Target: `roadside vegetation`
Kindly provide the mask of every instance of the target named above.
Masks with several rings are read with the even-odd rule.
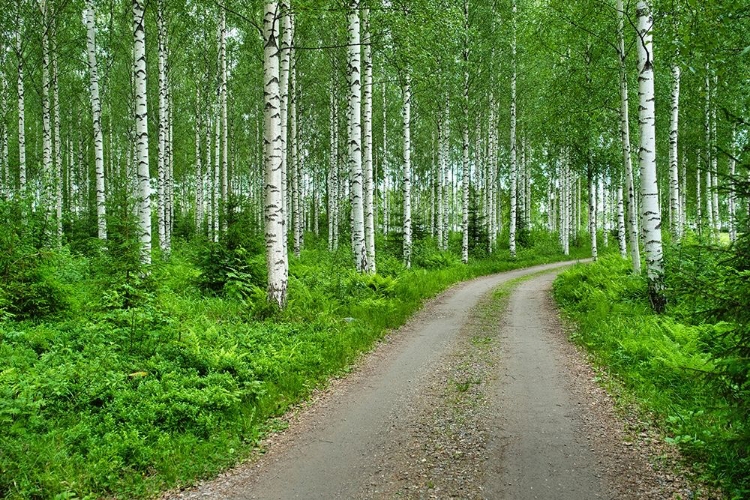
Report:
[[[663,429],[667,441],[679,447],[685,457],[696,465],[704,479],[720,487],[733,499],[750,497],[750,237],[742,235],[732,247],[707,245],[694,235],[688,235],[682,243],[671,247],[667,253],[668,306],[664,314],[655,314],[649,303],[646,282],[642,276],[633,275],[631,263],[613,255],[602,259],[595,264],[575,267],[559,276],[554,287],[557,300],[578,326],[573,339],[591,352],[600,368],[613,377],[646,415],[653,417],[654,423]]]
[[[470,265],[460,263],[460,234],[454,234],[449,251],[440,252],[426,233],[418,232],[412,269],[406,270],[399,260],[400,242],[382,239],[378,275],[357,274],[346,245],[336,254],[327,251],[327,243],[310,234],[300,259],[290,257],[290,301],[283,313],[268,305],[262,237],[247,223],[237,222],[223,244],[213,244],[198,237],[178,239],[169,262],[156,259],[148,274],[140,267],[138,248],[128,236],[133,227],[126,221],[113,231],[106,252],[92,239],[80,238],[57,250],[43,248],[36,237],[44,230],[41,216],[0,233],[0,435],[0,498],[144,498],[170,487],[187,484],[217,472],[247,457],[265,433],[278,424],[273,418],[343,371],[389,329],[401,325],[425,300],[458,281],[515,268],[585,256],[591,250],[584,245],[573,248],[570,258],[562,255],[554,235],[527,233],[527,248],[519,248],[517,259],[511,260],[506,247],[492,256],[483,254],[484,243],[475,245]],[[5,203],[3,217],[13,220],[13,205]]]

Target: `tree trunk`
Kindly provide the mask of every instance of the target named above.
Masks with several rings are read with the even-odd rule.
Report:
[[[95,169],[96,175],[96,195],[98,239],[107,240],[106,201],[103,142],[103,137],[101,119],[101,103],[99,93],[98,67],[96,56],[96,33],[94,0],[87,0],[86,16],[87,34],[87,48],[90,82],[90,92],[93,120]]]
[[[201,234],[204,221],[204,199],[203,178],[202,161],[201,138],[201,126],[200,111],[199,107],[200,103],[200,85],[196,84],[196,103],[195,126],[195,162],[196,166],[195,183],[195,187],[196,197],[195,201],[196,207],[196,215],[195,222],[197,234]]]
[[[280,3],[281,25],[280,68],[279,82],[280,88],[280,108],[282,148],[281,167],[281,183],[280,187],[282,195],[283,231],[282,243],[284,248],[283,257],[288,260],[288,238],[289,218],[290,211],[288,192],[288,127],[289,81],[290,58],[293,35],[290,19],[290,1],[282,0]]]
[[[661,209],[659,205],[656,165],[655,106],[652,37],[653,19],[650,6],[646,1],[640,0],[637,5],[638,29],[639,40],[637,44],[638,49],[639,115],[639,128],[640,136],[639,161],[641,176],[642,221],[646,258],[649,294],[652,305],[657,312],[662,312],[665,306],[664,287],[664,269],[661,230]]]
[[[20,197],[24,198],[27,193],[26,152],[25,127],[25,102],[24,79],[24,65],[22,39],[23,22],[19,15],[16,42],[16,48],[18,60],[18,78],[17,83],[18,105],[18,138],[19,160],[19,187]]]
[[[366,257],[368,266],[367,270],[371,273],[376,273],[375,252],[375,234],[374,201],[372,117],[373,113],[373,68],[370,25],[370,16],[369,9],[362,9],[362,27],[363,33],[362,40],[364,55],[364,95],[363,129],[362,131],[364,143],[364,204],[365,230]]]
[[[53,187],[52,144],[50,82],[50,78],[49,21],[46,0],[40,0],[40,8],[42,12],[42,97],[42,193],[41,205],[43,208],[46,222],[45,229],[45,235],[49,238],[52,215]]]
[[[279,34],[279,2],[269,2],[265,4],[264,15],[264,134],[263,138],[264,150],[265,194],[265,231],[266,257],[268,273],[268,300],[280,308],[285,307],[287,296],[288,268],[283,242],[284,234],[284,203],[282,185],[282,155],[284,144],[282,137],[279,54],[278,38]]]
[[[228,111],[227,78],[226,35],[226,9],[220,7],[219,48],[219,68],[220,74],[219,103],[221,110],[221,127],[222,133],[221,137],[222,145],[221,190],[221,202],[220,206],[221,228],[222,235],[226,233],[228,227],[229,209],[229,166],[228,129]]]
[[[63,220],[62,216],[63,200],[62,150],[60,132],[60,111],[57,58],[56,29],[56,22],[53,17],[51,24],[52,81],[54,117],[53,118],[53,164],[54,168],[53,177],[53,182],[55,194],[55,210],[56,232],[56,244],[58,248],[62,246],[63,230]]]
[[[592,258],[595,262],[598,258],[597,239],[597,205],[596,184],[595,177],[593,173],[593,166],[589,163],[588,172],[588,181],[589,201],[588,205],[589,211],[589,228]]]
[[[135,101],[136,149],[139,212],[138,226],[141,250],[141,263],[148,266],[151,262],[151,218],[149,161],[148,142],[147,99],[145,31],[145,24],[143,0],[133,0],[134,30],[134,67]]]
[[[621,125],[621,135],[624,177],[627,194],[627,230],[629,237],[631,259],[634,273],[641,274],[639,231],[637,221],[636,200],[630,147],[629,110],[629,104],[624,37],[624,9],[622,0],[617,0],[618,32],[618,54],[620,66],[620,83],[621,105],[620,109]]]
[[[288,171],[291,172],[293,235],[294,241],[293,250],[295,257],[299,258],[301,254],[303,227],[302,212],[300,202],[301,193],[300,162],[298,154],[298,139],[297,135],[298,119],[298,110],[297,105],[298,93],[296,77],[296,65],[292,54],[291,59],[290,69],[289,114],[289,122],[290,133],[289,137],[291,158]]]
[[[714,237],[718,241],[721,228],[720,209],[718,179],[718,164],[717,131],[717,101],[716,96],[718,85],[718,77],[714,72],[713,79],[713,84],[711,87],[712,100],[711,113],[711,164],[710,169],[712,173],[711,196],[712,194],[712,218]]]
[[[464,115],[463,132],[463,161],[462,184],[462,259],[463,263],[468,263],[469,253],[469,189],[470,179],[469,175],[470,171],[469,144],[469,0],[464,0],[464,37],[463,56],[464,70],[463,93],[463,111]]]
[[[509,246],[510,254],[512,258],[516,258],[516,236],[517,214],[517,161],[516,138],[516,61],[516,1],[512,0],[512,21],[511,58],[512,62],[510,106],[510,183],[510,213]]]
[[[738,149],[737,142],[737,129],[735,123],[732,128],[731,143],[729,154],[728,166],[729,174],[729,197],[728,201],[729,217],[729,234],[730,240],[733,244],[737,239],[737,230],[736,207],[737,203],[736,196],[736,157]]]
[[[331,112],[330,121],[330,156],[328,194],[329,251],[335,251],[338,247],[338,201],[339,197],[338,162],[338,121],[337,104],[335,96],[337,87],[333,86],[330,99]]]
[[[403,107],[402,111],[403,123],[403,183],[402,187],[403,191],[403,250],[404,264],[407,269],[411,267],[412,240],[411,199],[411,88],[411,79],[408,73],[404,76],[403,95]]]
[[[677,51],[675,55],[675,61],[672,65],[671,115],[669,139],[670,191],[670,221],[672,237],[677,241],[681,238],[680,209],[680,205],[678,143],[679,107],[680,87],[680,68],[676,61],[680,51]]]
[[[357,271],[366,272],[368,268],[365,240],[362,159],[361,86],[360,30],[359,0],[351,0],[349,4],[350,9],[348,15],[348,38],[349,44],[347,73],[349,81],[349,104],[350,110],[349,117],[348,146],[351,189],[351,201],[353,225],[352,230],[352,239],[355,264]]]
[[[624,205],[622,181],[617,182],[617,217],[618,241],[620,254],[623,259],[627,258],[626,230],[625,226]]]
[[[163,257],[167,256],[169,251],[166,244],[166,155],[168,127],[167,120],[166,54],[166,28],[164,18],[164,0],[157,0],[158,61],[159,112],[158,121],[158,143],[157,166],[158,177],[157,188],[158,192],[157,203],[158,234],[160,247]]]

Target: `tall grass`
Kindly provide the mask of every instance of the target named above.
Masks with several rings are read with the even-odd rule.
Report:
[[[654,315],[648,304],[647,287],[643,278],[632,274],[630,264],[616,256],[609,256],[594,264],[572,268],[559,276],[554,285],[555,296],[565,311],[578,325],[573,339],[593,353],[598,364],[616,378],[644,412],[655,416],[655,423],[664,429],[667,441],[679,447],[706,479],[722,487],[733,498],[747,498],[750,493],[750,462],[746,445],[750,428],[746,419],[734,410],[736,403],[727,398],[720,379],[710,376],[716,372],[718,359],[707,340],[724,330],[732,328],[727,322],[689,321],[682,310],[693,303],[695,297],[671,295],[671,311],[665,315]]]

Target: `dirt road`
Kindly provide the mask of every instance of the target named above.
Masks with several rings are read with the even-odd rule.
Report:
[[[592,380],[595,375],[566,340],[548,294],[554,271],[523,282],[505,300],[489,292],[514,278],[562,268],[559,263],[485,277],[455,286],[426,305],[412,320],[375,349],[348,378],[336,382],[307,407],[290,418],[290,428],[269,440],[265,456],[194,489],[164,496],[169,499],[221,498],[228,499],[477,498],[506,499],[672,498],[677,492],[688,498],[690,493],[679,479],[656,471],[643,459],[646,452],[628,441],[606,395]]]

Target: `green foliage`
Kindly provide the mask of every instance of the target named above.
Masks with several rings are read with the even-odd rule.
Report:
[[[664,315],[655,315],[649,305],[645,278],[632,274],[630,264],[617,256],[605,256],[596,263],[577,267],[563,274],[556,280],[554,288],[557,300],[578,325],[575,340],[595,354],[597,362],[617,377],[636,398],[644,410],[652,413],[669,434],[669,441],[677,445],[688,455],[703,464],[707,477],[722,485],[732,497],[741,498],[750,493],[750,463],[747,452],[749,432],[747,409],[747,362],[740,359],[735,342],[728,332],[737,331],[736,325],[723,320],[714,322],[701,321],[692,311],[703,310],[708,303],[699,295],[676,287],[677,282],[691,275],[694,280],[696,267],[706,267],[704,272],[717,273],[716,262],[709,262],[706,255],[690,258],[684,252],[669,255],[668,275],[671,279],[670,311]],[[685,273],[682,279],[674,266],[680,261]]]
[[[170,260],[155,262],[146,274],[132,258],[128,225],[114,226],[107,252],[92,246],[90,257],[72,255],[67,251],[39,253],[36,264],[70,292],[67,315],[26,321],[5,317],[0,319],[0,453],[0,496],[11,498],[151,497],[164,488],[185,484],[214,473],[246,457],[276,417],[331,376],[343,370],[389,329],[400,326],[424,301],[459,280],[508,269],[561,259],[558,249],[522,249],[514,262],[500,255],[463,266],[454,253],[438,251],[427,236],[416,242],[414,268],[405,269],[398,254],[379,253],[379,275],[356,274],[347,248],[329,254],[325,241],[310,240],[300,259],[290,258],[289,306],[282,312],[269,309],[265,296],[265,262],[252,233],[237,233],[224,244],[176,241]]]

